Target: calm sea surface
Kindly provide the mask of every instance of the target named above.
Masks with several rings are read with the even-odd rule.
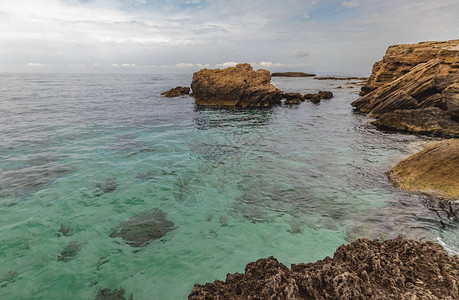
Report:
[[[136,299],[185,299],[195,284],[225,279],[227,272],[242,272],[247,263],[263,257],[274,256],[285,264],[315,261],[333,253],[338,246],[361,237],[386,239],[400,236],[443,243],[453,254],[459,247],[459,229],[458,204],[437,201],[426,196],[400,192],[387,180],[386,172],[397,162],[423,147],[428,138],[375,130],[367,116],[353,112],[350,103],[357,98],[358,86],[344,81],[320,81],[309,78],[274,78],[273,83],[283,91],[304,93],[330,89],[336,96],[317,105],[306,102],[298,106],[282,106],[267,110],[233,110],[198,108],[190,97],[168,99],[157,96],[163,91],[177,85],[189,85],[192,76],[154,75],[0,74],[0,299],[94,299],[99,288],[123,288]],[[119,238],[110,238],[111,230],[139,213],[160,209],[175,226],[173,231],[143,247],[132,247]],[[70,243],[74,252],[64,260],[58,258]]]

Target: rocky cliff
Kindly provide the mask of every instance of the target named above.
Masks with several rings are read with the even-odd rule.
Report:
[[[372,73],[366,84],[362,88],[362,96],[402,76],[411,71],[411,69],[419,64],[424,63],[436,58],[445,63],[450,65],[457,70],[459,66],[457,58],[457,54],[459,50],[459,40],[453,40],[440,42],[436,41],[425,42],[421,42],[417,44],[405,44],[390,46],[387,50],[385,55],[382,60],[375,63],[372,70]]]
[[[261,69],[254,71],[250,64],[239,64],[235,67],[231,67],[224,69],[203,69],[194,73],[191,85],[196,104],[210,106],[224,106],[248,108],[251,107],[269,107],[280,103],[283,96],[283,93],[271,84],[271,75],[269,71]]]
[[[362,89],[363,97],[353,102],[353,106],[360,111],[368,113],[371,117],[380,118],[374,124],[383,127],[405,131],[454,137],[459,136],[459,40],[444,42],[424,42],[420,44],[391,46],[382,60],[373,66],[373,72],[367,83]]]
[[[196,285],[189,296],[189,300],[209,299],[344,299],[458,299],[459,271],[459,256],[448,256],[447,252],[439,245],[431,242],[419,242],[400,238],[383,242],[361,239],[347,245],[340,246],[336,251],[333,258],[328,257],[314,263],[292,265],[291,270],[272,257],[261,259],[247,265],[244,274],[228,274],[225,282],[217,281],[203,285]]]

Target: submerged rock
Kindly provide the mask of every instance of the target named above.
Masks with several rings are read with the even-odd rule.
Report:
[[[306,73],[302,72],[275,72],[277,73],[272,73],[272,76],[275,77],[313,77],[317,75],[315,74]]]
[[[58,257],[58,261],[69,262],[67,261],[73,260],[76,255],[82,248],[82,245],[76,242],[72,242],[67,245]]]
[[[250,64],[239,64],[235,67],[231,67],[224,69],[203,69],[193,74],[193,80],[191,85],[196,104],[208,106],[223,106],[247,108],[268,107],[279,104],[283,93],[271,84],[271,75],[269,71],[261,69],[254,71]]]
[[[166,214],[158,208],[155,208],[150,211],[142,212],[131,218],[126,222],[114,228],[112,233],[109,235],[111,238],[120,237],[133,247],[139,247],[145,245],[153,240],[158,239],[166,235],[166,233],[174,229],[174,223],[166,219]]]
[[[415,299],[421,295],[427,299],[455,299],[459,293],[457,283],[459,279],[459,256],[451,256],[439,245],[432,242],[419,242],[400,238],[383,242],[361,239],[347,245],[340,246],[336,251],[333,258],[328,257],[314,263],[292,265],[290,269],[280,263],[274,258],[260,259],[247,265],[244,273],[228,274],[225,282],[219,280],[203,285],[196,284],[187,299],[316,299]]]
[[[112,177],[102,181],[95,184],[95,195],[98,196],[99,196],[105,193],[110,193],[114,192],[117,188],[118,184],[118,182],[116,178]]]
[[[107,288],[101,289],[103,288],[99,288],[96,296],[95,300],[126,300],[125,296],[125,291],[123,288],[115,289],[111,290]],[[133,295],[131,294],[128,299],[129,300],[133,300]]]
[[[67,225],[61,224],[59,229],[57,233],[58,236],[66,236],[64,237],[72,236],[73,234],[73,229],[72,227]]]
[[[397,164],[389,173],[390,180],[403,189],[413,191],[417,191],[443,197],[448,197],[459,198],[459,139],[449,139],[434,144]]]
[[[162,93],[161,94],[162,96],[169,97],[177,97],[182,95],[186,95],[190,94],[190,87],[186,87],[178,86]]]
[[[8,284],[15,282],[16,279],[18,275],[19,274],[15,271],[11,270],[5,274],[1,277],[0,278],[0,288],[4,288],[4,287],[8,286]]]
[[[328,91],[319,91],[318,93],[314,94],[305,94],[303,98],[313,103],[318,103],[323,99],[330,99],[334,97],[332,92]]]

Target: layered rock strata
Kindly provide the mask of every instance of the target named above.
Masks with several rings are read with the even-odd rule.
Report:
[[[383,60],[375,64],[372,75],[361,91],[364,96],[352,103],[355,108],[362,112],[368,113],[372,117],[381,119],[375,122],[376,125],[388,128],[416,133],[421,133],[455,137],[459,136],[458,124],[459,118],[459,40],[446,42],[427,42],[414,45],[402,45],[389,47]]]

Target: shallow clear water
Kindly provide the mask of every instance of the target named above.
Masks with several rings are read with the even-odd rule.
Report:
[[[94,299],[98,288],[123,288],[136,299],[185,299],[194,284],[224,279],[228,272],[242,272],[247,262],[273,255],[285,264],[314,261],[332,254],[339,245],[360,237],[388,239],[399,236],[442,242],[453,252],[459,248],[458,211],[457,204],[439,201],[425,196],[401,192],[392,186],[385,173],[398,161],[420,149],[428,138],[376,130],[365,115],[353,113],[350,103],[357,98],[358,85],[335,81],[319,81],[309,78],[274,78],[273,83],[284,91],[305,93],[331,89],[336,97],[316,105],[306,102],[298,106],[249,111],[197,108],[190,97],[171,99],[158,97],[159,93],[177,85],[188,85],[192,76],[119,75],[0,74],[0,299]],[[160,208],[176,228],[144,247],[133,248],[119,238],[109,238],[112,229],[139,213]],[[71,261],[59,261],[58,257],[70,242],[77,242],[81,248]],[[68,230],[67,236],[58,233],[62,226]]]

